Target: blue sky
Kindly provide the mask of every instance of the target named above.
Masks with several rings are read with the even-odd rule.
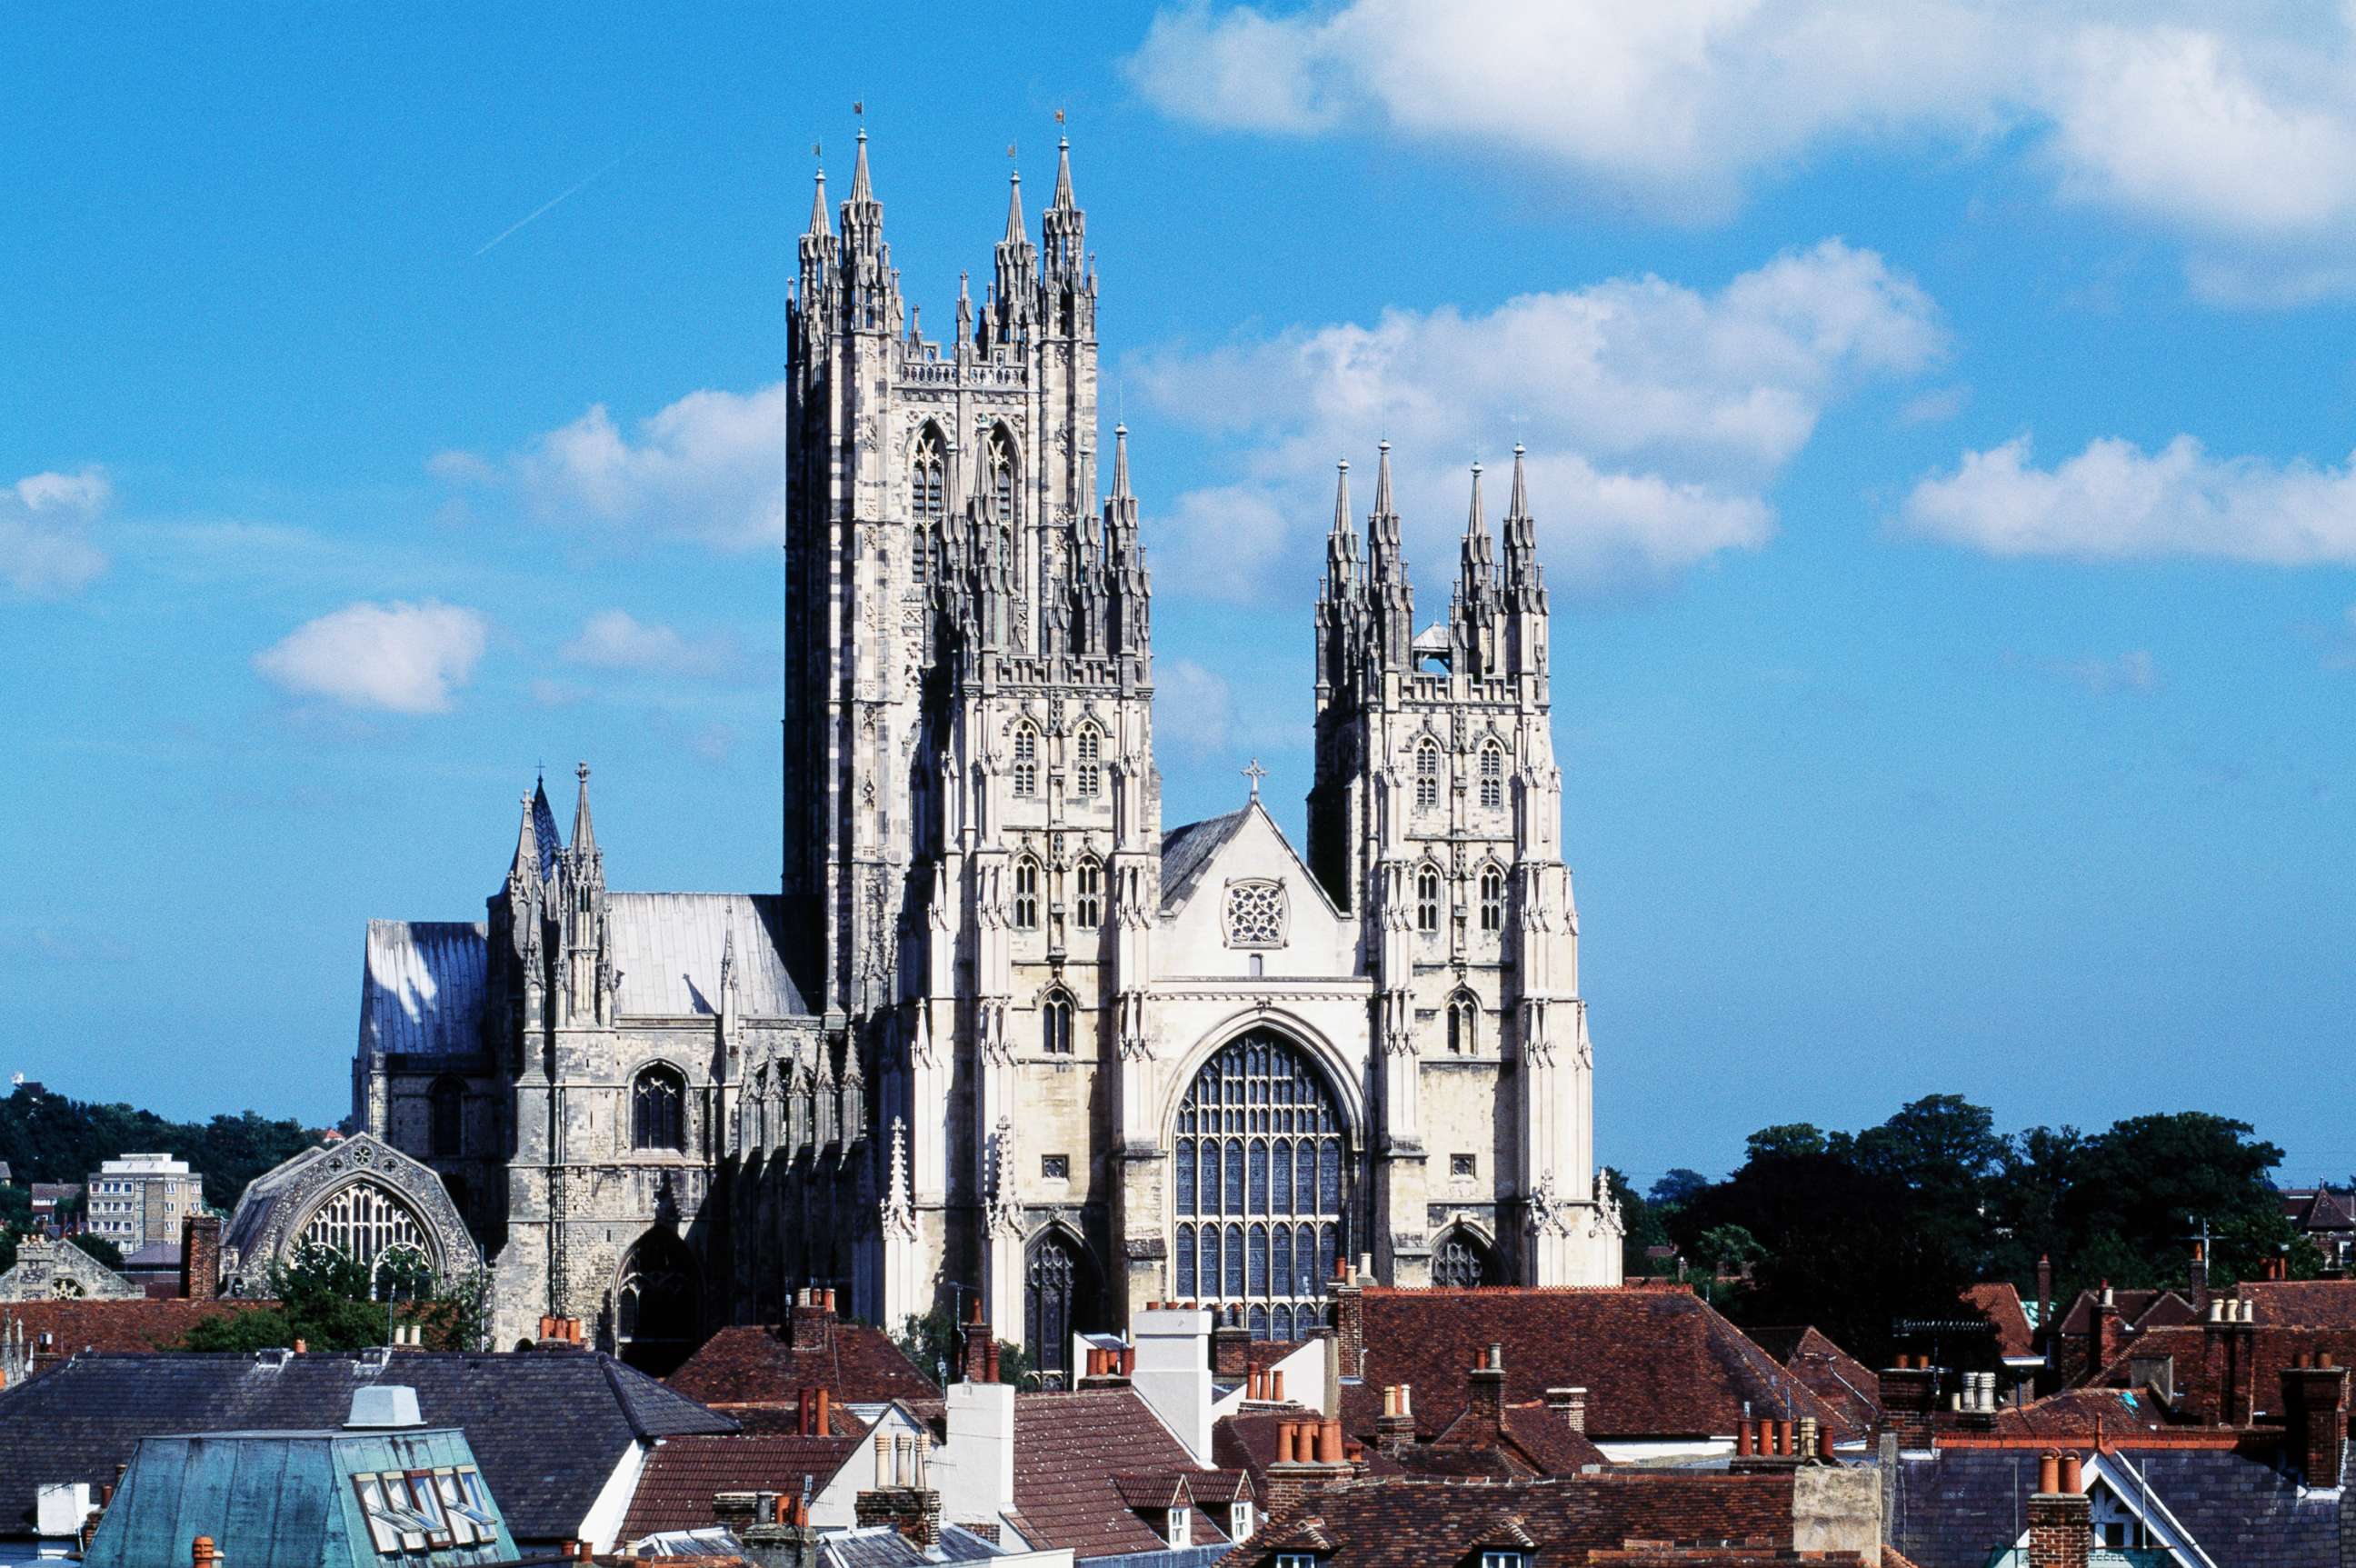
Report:
[[[1674,1164],[1722,1170],[1765,1122],[1859,1125],[1924,1092],[1967,1093],[2012,1127],[2200,1106],[2256,1122],[2301,1179],[2356,1169],[2332,1064],[2356,1036],[2356,723],[2355,97],[2350,17],[2310,7],[1954,4],[1461,7],[1365,0],[1318,11],[1056,6],[897,10],[594,7],[369,14],[12,11],[0,186],[0,617],[12,741],[0,780],[0,1059],[58,1088],[192,1113],[252,1106],[328,1121],[346,1108],[364,919],[478,916],[535,768],[590,759],[610,875],[633,887],[769,887],[778,857],[775,379],[815,141],[839,180],[862,98],[894,257],[937,333],[1001,226],[1010,141],[1038,199],[1062,107],[1102,277],[1106,399],[1128,420],[1154,560],[1165,820],[1226,809],[1256,754],[1294,832],[1308,776],[1309,604],[1335,458],[1397,443],[1423,610],[1444,605],[1468,464],[1526,442],[1555,600],[1556,716],[1598,1055],[1599,1154],[1645,1181]]]

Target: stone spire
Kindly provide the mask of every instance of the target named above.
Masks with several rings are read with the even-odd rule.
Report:
[[[1044,269],[1042,282],[1053,288],[1077,293],[1088,292],[1083,276],[1085,266],[1085,217],[1075,199],[1070,166],[1068,139],[1059,138],[1057,172],[1053,201],[1043,217]]]
[[[1505,544],[1505,585],[1507,598],[1515,610],[1545,611],[1547,596],[1542,582],[1542,569],[1537,560],[1534,521],[1527,504],[1523,446],[1516,444],[1508,508],[1504,524]]]
[[[511,897],[527,888],[536,891],[541,885],[541,874],[533,797],[529,792],[520,798],[521,812],[519,837],[508,878],[508,885]]]
[[[575,817],[570,848],[576,860],[584,855],[595,857],[599,853],[595,843],[589,800],[588,780],[591,771],[588,764],[584,760],[575,768],[579,784]]]
[[[1412,593],[1404,559],[1400,520],[1394,507],[1390,444],[1385,440],[1378,445],[1379,458],[1375,501],[1369,517],[1368,585],[1371,609],[1376,622],[1376,644],[1381,663],[1402,671],[1411,669],[1414,626]]]
[[[1329,596],[1337,599],[1355,591],[1359,558],[1357,536],[1350,510],[1347,458],[1337,459],[1337,480],[1334,512],[1327,541],[1327,582]]]
[[[1009,205],[1005,235],[995,248],[994,328],[999,340],[1019,339],[1033,319],[1038,283],[1036,249],[1029,240],[1021,207],[1020,173],[1011,170]]]
[[[852,185],[849,199],[851,203],[872,203],[873,199],[867,151],[867,135],[862,125],[856,134],[857,149]]]
[[[1052,205],[1054,210],[1069,211],[1076,209],[1071,173],[1068,137],[1059,137],[1057,175]]]
[[[1008,245],[1021,245],[1028,242],[1027,229],[1021,203],[1019,169],[1010,174],[1010,198],[1005,232],[1001,241]]]
[[[1452,612],[1455,639],[1463,666],[1460,672],[1478,676],[1491,674],[1495,667],[1494,632],[1498,607],[1493,543],[1483,512],[1481,465],[1476,461],[1472,467],[1472,493],[1465,532],[1462,541],[1460,574]]]
[[[1141,659],[1150,656],[1150,579],[1145,568],[1139,527],[1139,504],[1130,488],[1126,424],[1115,425],[1116,446],[1112,488],[1103,508],[1104,566],[1108,593],[1107,609],[1108,639],[1115,654]]]
[[[831,225],[826,200],[825,175],[822,166],[816,172],[812,209],[806,233],[813,237],[831,235]],[[861,167],[864,167],[862,148],[862,160]]]

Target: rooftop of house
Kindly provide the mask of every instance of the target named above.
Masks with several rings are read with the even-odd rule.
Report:
[[[2356,1328],[2356,1279],[2302,1281],[2250,1281],[2236,1287],[2239,1297],[2253,1303],[2254,1318],[2262,1326],[2317,1328]]]
[[[1730,1435],[1749,1407],[1815,1418],[1844,1436],[1851,1431],[1842,1414],[1698,1297],[1685,1290],[1651,1287],[1540,1289],[1412,1290],[1370,1287],[1364,1290],[1364,1382],[1374,1385],[1409,1384],[1419,1435],[1436,1436],[1460,1415],[1467,1402],[1466,1374],[1491,1344],[1503,1347],[1505,1404],[1540,1403],[1551,1387],[1587,1389],[1585,1432],[1592,1442]]]
[[[2017,1287],[2010,1281],[1982,1282],[1965,1287],[1961,1300],[1987,1322],[1994,1330],[1998,1355],[2008,1359],[2034,1358],[2038,1353],[2029,1313]]]
[[[1849,1432],[1862,1432],[1879,1417],[1879,1380],[1875,1373],[1813,1326],[1746,1327],[1742,1333],[1767,1352],[1835,1412]]]
[[[84,1354],[0,1394],[0,1537],[27,1535],[33,1528],[36,1488],[48,1482],[107,1483],[145,1436],[225,1430],[317,1430],[342,1424],[357,1387],[398,1384],[414,1388],[424,1422],[463,1430],[516,1538],[550,1541],[573,1536],[612,1477],[624,1453],[643,1439],[734,1430],[734,1423],[605,1354],[585,1352],[441,1353]]]
[[[83,1562],[97,1568],[155,1568],[188,1560],[192,1542],[204,1536],[237,1568],[375,1568],[388,1557],[423,1568],[514,1562],[518,1554],[464,1434],[451,1429],[403,1428],[399,1430],[234,1433],[143,1438],[119,1487],[100,1519]],[[412,1476],[425,1473],[431,1500],[414,1497]],[[404,1494],[388,1498],[388,1481]]]
[[[1158,1526],[1131,1498],[1197,1483],[1233,1497],[1236,1474],[1201,1466],[1134,1390],[1124,1387],[1067,1393],[1018,1393],[1014,1402],[1014,1519],[1011,1521],[1033,1546],[1072,1549],[1078,1558],[1160,1551],[1168,1545]],[[1198,1506],[1191,1515],[1191,1541],[1195,1545],[1215,1545],[1226,1539]]]
[[[198,1322],[217,1316],[277,1305],[273,1301],[249,1299],[183,1299],[176,1296],[165,1298],[57,1298],[0,1304],[0,1333],[21,1328],[32,1372],[40,1373],[68,1359],[87,1352],[143,1352],[167,1349],[178,1345]]]
[[[2090,1466],[2089,1485],[2115,1486],[2117,1501],[2131,1511],[2158,1505],[2202,1554],[2178,1559],[2251,1568],[2339,1568],[2340,1492],[2308,1492],[2261,1457],[2227,1447],[2139,1447],[2130,1442],[2107,1449]],[[1894,1497],[1890,1542],[1921,1568],[1984,1568],[1997,1550],[2017,1541],[2025,1530],[2026,1501],[2037,1486],[2040,1444],[2032,1439],[2012,1446],[1946,1447],[1902,1455]],[[2111,1477],[2099,1479],[2090,1472],[2108,1468]]]
[[[2327,1187],[2286,1190],[2280,1194],[2284,1217],[2303,1231],[2311,1232],[2356,1230],[2356,1192],[2336,1190]]]
[[[937,1399],[940,1390],[879,1327],[841,1320],[830,1308],[796,1306],[790,1321],[782,1325],[737,1326],[720,1329],[665,1380],[669,1388],[712,1407],[797,1405],[804,1389],[826,1389],[835,1403]]]
[[[2116,1289],[2110,1292],[2122,1328],[2136,1332],[2194,1321],[2198,1314],[2189,1298],[2171,1289]],[[2062,1316],[2057,1332],[2072,1336],[2089,1336],[2093,1331],[2094,1313],[2102,1293],[2095,1290],[2082,1291]]]
[[[1751,1542],[1768,1551],[1793,1546],[1794,1482],[1790,1474],[1612,1473],[1484,1486],[1400,1477],[1358,1479],[1317,1490],[1223,1561],[1223,1568],[1264,1568],[1286,1552],[1307,1552],[1355,1568],[1420,1568],[1473,1561],[1482,1547],[1529,1551],[1543,1562],[1582,1563],[1594,1552],[1626,1552],[1633,1542],[1677,1543],[1688,1548]],[[1603,1561],[1644,1562],[1643,1555]]]
[[[2148,1385],[2150,1364],[2165,1359],[2178,1411],[2203,1415],[2222,1410],[2223,1358],[2210,1355],[2211,1325],[2183,1325],[2156,1329],[2134,1338],[2115,1358],[2083,1380],[2083,1387],[2138,1389]],[[2356,1366],[2356,1327],[2308,1327],[2268,1326],[2263,1322],[2249,1326],[2252,1409],[2261,1416],[2280,1414],[2282,1373],[2304,1358],[2328,1356],[2340,1367]]]
[[[714,1497],[722,1492],[772,1492],[798,1497],[806,1477],[814,1490],[820,1488],[862,1444],[859,1435],[816,1436],[776,1434],[687,1434],[663,1439],[646,1457],[618,1538],[629,1543],[659,1532],[698,1530],[715,1525]]]

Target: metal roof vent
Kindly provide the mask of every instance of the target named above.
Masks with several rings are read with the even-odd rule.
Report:
[[[423,1425],[414,1388],[404,1385],[369,1385],[355,1389],[346,1429],[381,1429],[416,1427]]]

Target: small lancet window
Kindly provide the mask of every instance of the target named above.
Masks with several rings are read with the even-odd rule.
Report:
[[[1427,865],[1418,870],[1416,883],[1416,919],[1418,931],[1435,934],[1440,929],[1440,875],[1436,867]]]
[[[1504,749],[1494,741],[1483,745],[1480,755],[1480,803],[1483,809],[1499,809],[1504,804]]]
[[[1036,860],[1025,854],[1016,862],[1013,873],[1012,922],[1016,929],[1033,930],[1039,927],[1040,896],[1040,868]]]
[[[1077,733],[1075,743],[1075,776],[1076,795],[1084,799],[1096,799],[1102,790],[1101,734],[1093,725],[1083,725]]]
[[[1039,740],[1036,731],[1027,723],[1016,725],[1012,736],[1012,788],[1015,795],[1023,798],[1036,797],[1038,791],[1038,760]]]
[[[1438,806],[1440,791],[1440,751],[1437,743],[1429,736],[1418,742],[1415,754],[1415,804],[1419,808],[1430,808]]]
[[[1078,929],[1097,929],[1101,924],[1103,898],[1103,875],[1101,864],[1091,856],[1079,861],[1075,871],[1074,922]]]
[[[1478,1004],[1470,993],[1461,991],[1451,996],[1446,1010],[1448,1050],[1453,1055],[1471,1055],[1478,1050]]]
[[[1042,1005],[1042,1047],[1046,1054],[1061,1056],[1073,1054],[1074,1003],[1069,993],[1058,988],[1050,992]]]
[[[1505,902],[1505,878],[1501,868],[1492,865],[1483,867],[1479,880],[1480,929],[1486,934],[1502,931]]]
[[[927,424],[920,435],[911,467],[911,507],[912,531],[910,557],[912,580],[920,586],[929,579],[938,528],[945,517],[945,467],[944,446],[937,427]]]
[[[985,450],[985,468],[989,481],[993,520],[1002,527],[1012,528],[1015,521],[1015,459],[1011,439],[1002,427],[991,432]]]

